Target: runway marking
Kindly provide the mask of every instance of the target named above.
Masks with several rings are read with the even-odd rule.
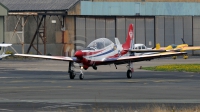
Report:
[[[76,106],[85,105],[92,105],[90,104],[75,103],[69,103],[68,105],[64,104],[66,105],[55,105],[42,107],[39,109],[44,109],[51,108],[51,109],[55,108],[53,109],[63,107],[67,107],[71,109],[76,109],[75,105]]]
[[[63,107],[67,107],[71,105],[54,105],[52,106],[48,106],[42,107],[42,109],[49,108],[56,108]]]
[[[0,111],[13,111],[15,110],[5,109],[1,109],[0,107]]]
[[[21,79],[21,77],[0,77],[0,79],[9,79],[13,78],[17,79]]]

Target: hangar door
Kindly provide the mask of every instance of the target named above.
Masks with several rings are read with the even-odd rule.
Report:
[[[154,40],[155,42],[154,35],[154,17],[89,17],[85,16],[87,17],[76,17],[76,23],[75,21],[76,26],[75,30],[76,34],[76,40],[77,42],[81,42],[83,44],[78,43],[76,43],[76,48],[82,48],[79,46],[83,46],[86,47],[89,43],[95,39],[103,37],[107,38],[114,42],[114,37],[118,37],[120,42],[123,43],[124,43],[127,35],[129,24],[134,24],[135,30],[135,43],[140,43],[144,44],[148,47],[154,47]],[[85,41],[85,44],[84,42],[81,41]]]
[[[114,41],[115,33],[115,17],[76,17],[75,27],[76,39],[76,49],[81,49],[82,47],[86,47],[89,43],[98,38],[100,38],[104,37],[109,39],[113,41]],[[84,41],[86,42],[83,42]]]
[[[3,30],[4,26],[3,20],[4,18],[0,16],[0,43],[4,42],[3,41],[3,38],[4,34],[3,36],[4,32],[4,28]]]
[[[117,17],[116,20],[116,35],[117,33],[116,37],[118,37],[121,43],[123,43],[125,42],[128,30],[130,24],[134,24],[135,38],[135,43],[140,43],[144,44],[148,47],[154,47],[154,40],[155,42],[154,35],[154,17],[129,17],[123,18],[125,17],[121,18],[123,17]]]

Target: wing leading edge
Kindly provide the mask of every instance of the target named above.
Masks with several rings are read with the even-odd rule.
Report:
[[[188,50],[200,50],[200,46],[195,46],[191,47],[185,47],[179,50],[187,51]]]
[[[54,60],[67,61],[74,61],[77,59],[73,57],[56,56],[51,56],[43,55],[39,55],[25,54],[15,54],[15,56],[19,56],[28,57],[37,58],[50,59]]]
[[[184,55],[188,53],[185,52],[163,52],[165,53],[152,54],[148,55],[134,56],[129,56],[114,58],[107,58],[103,60],[102,59],[103,63],[107,64],[112,63],[118,64],[122,64],[132,61],[130,62],[135,62],[144,61],[151,60],[157,58],[166,57],[173,56]]]

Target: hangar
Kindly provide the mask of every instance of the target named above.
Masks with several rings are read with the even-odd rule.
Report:
[[[13,43],[13,48],[15,48],[15,52],[60,55],[73,55],[74,50],[80,49],[88,44],[93,40],[97,38],[104,37],[108,38],[112,40],[117,36],[121,42],[125,41],[128,24],[133,23],[135,26],[135,43],[143,43],[152,48],[156,43],[160,43],[162,47],[171,44],[182,44],[181,37],[190,45],[200,46],[200,39],[199,35],[200,29],[200,0],[127,0],[42,0],[0,0],[1,3],[8,7],[9,11],[8,16],[4,18],[6,19],[5,41]],[[199,50],[194,52],[189,52],[190,54],[199,55]]]

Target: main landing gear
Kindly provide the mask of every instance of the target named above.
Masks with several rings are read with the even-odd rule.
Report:
[[[183,55],[183,59],[188,59],[188,55]]]
[[[70,79],[74,79],[76,75],[75,71],[73,70],[75,67],[73,64],[73,62],[69,62],[69,70],[68,68],[69,77]],[[84,75],[82,71],[82,66],[81,68],[79,76],[79,79],[82,80],[84,79]]]
[[[74,79],[76,74],[75,73],[72,69],[70,72],[69,70],[69,75],[70,79]]]
[[[130,61],[127,66],[128,70],[127,71],[127,77],[128,79],[132,78],[132,72],[134,72],[133,65],[132,61],[131,63]]]

